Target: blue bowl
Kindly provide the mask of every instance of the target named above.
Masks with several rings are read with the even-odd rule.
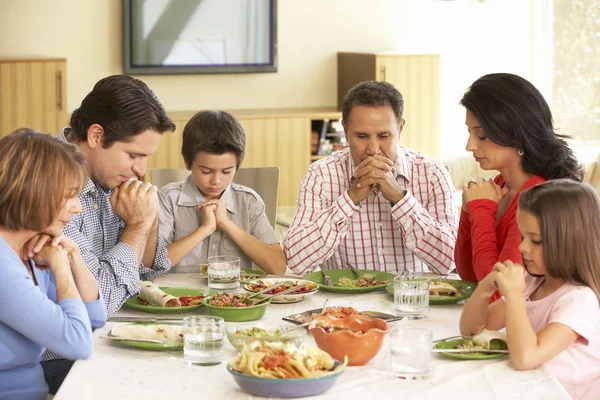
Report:
[[[321,377],[300,379],[285,379],[263,378],[245,374],[234,370],[230,365],[227,365],[228,372],[232,374],[235,381],[243,390],[253,395],[265,397],[294,398],[317,395],[325,392],[332,386],[339,375],[344,371],[343,369],[333,374]],[[335,361],[334,369],[340,364],[339,361]]]

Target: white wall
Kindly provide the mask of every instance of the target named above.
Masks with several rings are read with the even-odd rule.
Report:
[[[334,107],[337,100],[336,51],[371,52],[393,50],[409,53],[441,53],[441,102],[442,157],[448,157],[462,152],[466,138],[463,109],[457,104],[468,85],[480,75],[491,72],[513,72],[529,78],[531,74],[530,47],[530,0],[279,0],[278,24],[279,68],[278,73],[252,74],[166,76],[144,76],[140,77],[152,88],[168,110],[193,110],[205,108],[245,109],[252,108]],[[97,80],[105,76],[122,72],[121,49],[121,0],[1,0],[0,5],[0,56],[21,56],[44,55],[68,58],[68,110],[75,109]]]

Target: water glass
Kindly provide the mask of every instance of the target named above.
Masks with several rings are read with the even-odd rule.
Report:
[[[223,290],[236,290],[240,288],[240,258],[235,256],[213,256],[208,258],[208,285],[210,289]]]
[[[191,316],[183,319],[184,349],[184,358],[189,365],[197,364],[202,365],[215,365],[221,363],[223,356],[224,324],[224,319],[219,317],[195,316]]]
[[[394,301],[396,314],[407,319],[412,319],[427,318],[429,310],[429,280],[425,278],[413,278],[405,276],[398,276],[394,278]]]
[[[432,342],[432,332],[425,329],[412,328],[397,326],[390,331],[391,345],[391,365],[392,371],[396,377],[407,380],[422,379],[431,376]]]

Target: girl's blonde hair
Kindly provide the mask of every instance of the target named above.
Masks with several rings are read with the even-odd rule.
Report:
[[[54,220],[67,198],[75,195],[80,192],[86,180],[87,170],[83,155],[76,147],[50,135],[25,128],[16,131],[0,139],[0,226],[12,230],[26,229],[38,232],[48,227]]]
[[[547,272],[551,277],[572,283],[589,286],[600,300],[600,202],[594,189],[590,185],[566,179],[548,181],[524,191],[519,197],[519,209],[530,213],[538,219],[542,236],[543,250]]]

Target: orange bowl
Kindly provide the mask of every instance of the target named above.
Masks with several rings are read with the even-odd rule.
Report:
[[[386,321],[376,318],[370,318],[358,315],[351,315],[344,318],[335,318],[328,316],[320,318],[308,327],[312,332],[318,347],[331,355],[334,359],[343,360],[346,355],[348,358],[348,365],[355,366],[364,365],[370,361],[381,349],[384,337],[387,332],[389,327]],[[330,333],[326,331],[323,327],[316,325],[320,321],[326,325],[352,329],[350,330],[336,330]],[[362,334],[356,333],[351,330],[359,330],[363,332]]]

